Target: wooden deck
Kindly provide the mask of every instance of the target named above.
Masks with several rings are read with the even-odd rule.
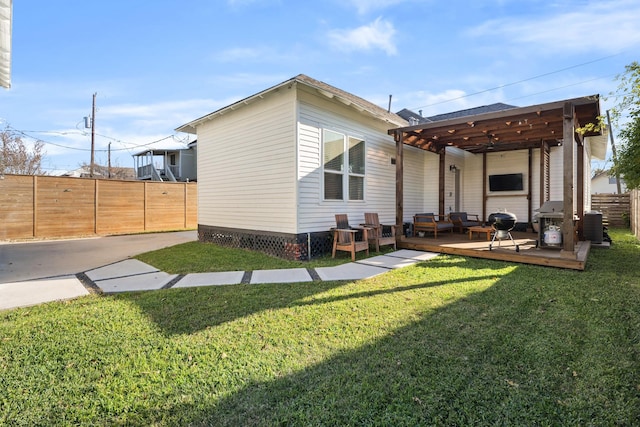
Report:
[[[409,238],[402,236],[398,244],[398,248],[435,252],[481,258],[577,270],[584,270],[590,247],[590,241],[581,241],[577,242],[575,253],[566,253],[558,248],[536,248],[536,242],[539,234],[531,232],[512,232],[512,236],[519,247],[519,253],[509,239],[499,242],[497,238],[490,251],[489,244],[484,234],[479,235],[474,233],[473,238],[469,240],[469,234],[456,232],[438,233],[437,240],[431,234],[426,237],[413,237]]]

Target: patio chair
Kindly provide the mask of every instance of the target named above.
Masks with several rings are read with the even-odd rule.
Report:
[[[429,232],[434,234],[434,238],[437,238],[438,233],[441,232],[448,231],[453,232],[454,226],[453,222],[445,215],[437,215],[433,213],[422,213],[414,215],[414,236],[417,236],[419,232]]]
[[[371,228],[368,236],[369,242],[375,244],[377,253],[380,251],[380,246],[389,245],[393,245],[395,251],[396,247],[396,225],[386,225],[380,224],[378,213],[365,213],[365,223],[362,225]]]
[[[479,218],[479,216],[475,214],[469,214],[466,212],[450,212],[449,217],[454,225],[454,229],[458,230],[462,233],[470,227],[483,225]]]
[[[333,229],[333,243],[332,258],[335,258],[336,251],[338,250],[350,252],[352,261],[355,261],[355,252],[366,250],[367,257],[369,254],[369,241],[368,236],[369,228],[365,227],[357,228],[349,227],[348,218],[346,214],[336,214],[335,217],[337,227]]]

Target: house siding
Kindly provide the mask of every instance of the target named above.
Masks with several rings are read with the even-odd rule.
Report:
[[[433,168],[438,166],[438,157],[432,153],[412,147],[404,146],[403,151],[404,164],[403,187],[404,196],[403,199],[403,222],[413,222],[413,216],[417,213],[422,213],[430,209],[429,203],[433,201],[433,197],[429,198],[428,196],[432,195],[430,189],[434,182],[437,183],[437,175],[433,176]]]
[[[507,152],[491,153],[487,153],[487,175],[502,174],[522,173],[524,177],[523,187],[523,191],[493,192],[489,191],[488,175],[487,179],[487,214],[494,212],[505,210],[515,214],[519,222],[529,222],[527,194],[528,196],[528,150],[519,150]]]
[[[461,211],[465,211],[470,214],[477,215],[481,218],[483,205],[482,194],[483,188],[482,184],[483,178],[483,154],[478,154],[474,155],[469,153],[464,158],[462,163],[461,176],[462,184]],[[460,167],[459,163],[455,164]]]
[[[200,225],[249,230],[258,230],[289,233],[296,233],[296,184],[295,180],[296,156],[295,91],[284,88],[271,93],[260,101],[226,113],[198,126],[199,215],[198,220]]]
[[[298,183],[298,229],[302,232],[325,231],[335,226],[335,213],[347,213],[352,226],[364,222],[364,212],[378,212],[382,223],[395,223],[395,180],[396,166],[390,162],[395,155],[395,143],[392,137],[387,134],[387,129],[394,126],[358,112],[337,101],[329,99],[318,92],[304,87],[299,89],[298,122],[299,148]],[[323,199],[323,190],[322,133],[323,129],[328,129],[365,140],[366,154],[365,201],[327,201]],[[418,160],[410,162],[409,169],[415,168],[414,172],[421,171],[422,163]],[[412,195],[408,197],[413,201],[421,196]]]

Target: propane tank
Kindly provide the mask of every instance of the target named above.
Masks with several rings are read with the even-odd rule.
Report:
[[[544,233],[544,243],[548,245],[557,245],[561,244],[562,240],[562,235],[559,226],[554,225],[550,225]]]

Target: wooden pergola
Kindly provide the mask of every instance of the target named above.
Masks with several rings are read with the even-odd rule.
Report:
[[[404,190],[403,149],[405,144],[439,154],[439,214],[445,214],[445,155],[447,147],[453,147],[483,156],[483,217],[486,218],[487,182],[487,153],[505,151],[538,149],[548,154],[550,147],[563,145],[563,202],[564,206],[563,235],[563,253],[568,257],[574,256],[575,241],[573,225],[574,221],[574,188],[577,184],[577,215],[580,221],[584,215],[584,137],[601,135],[599,130],[576,131],[588,124],[597,124],[600,114],[599,95],[584,97],[531,106],[475,115],[470,115],[388,130],[396,142],[396,217],[397,229],[401,231],[404,216],[403,205]],[[577,145],[577,156],[575,163],[577,170],[577,183],[574,183],[574,149]],[[541,179],[541,205],[545,200],[544,179]],[[530,154],[529,171],[531,176],[532,167]],[[529,213],[533,201],[529,198]],[[542,163],[545,156],[540,155]]]

